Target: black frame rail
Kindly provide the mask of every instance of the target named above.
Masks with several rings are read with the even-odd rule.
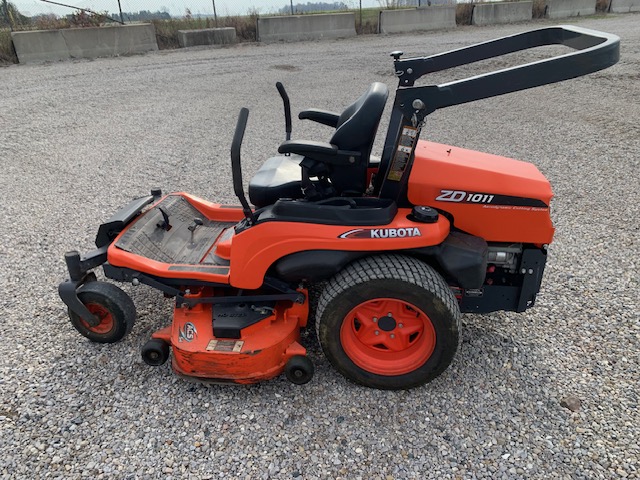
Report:
[[[544,28],[505,37],[426,57],[401,59],[402,52],[392,53],[396,75],[400,78],[383,153],[381,174],[376,183],[376,187],[385,189],[385,197],[397,198],[406,182],[405,173],[413,160],[413,155],[422,124],[426,116],[440,109],[575,78],[610,67],[619,61],[619,36],[594,30],[572,26],[564,25]],[[414,86],[416,80],[424,75],[529,49],[552,45],[562,45],[576,50],[569,53],[464,79],[438,85]],[[399,159],[400,164],[395,165],[399,143],[407,147],[406,126],[415,130],[410,155]]]

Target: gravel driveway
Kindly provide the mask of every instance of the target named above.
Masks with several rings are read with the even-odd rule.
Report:
[[[0,474],[4,478],[363,478],[640,478],[638,391],[640,324],[638,314],[640,134],[640,15],[576,20],[575,24],[621,35],[622,59],[615,67],[580,79],[436,112],[422,132],[425,138],[533,162],[550,178],[555,192],[553,215],[557,230],[537,306],[523,314],[465,315],[463,343],[452,367],[433,383],[413,391],[389,392],[370,390],[347,382],[330,367],[311,332],[304,337],[317,370],[313,382],[300,388],[282,378],[250,387],[193,384],[173,375],[168,364],[155,369],[143,363],[138,350],[154,330],[170,321],[172,303],[147,287],[124,287],[135,300],[139,315],[132,333],[117,345],[94,345],[73,331],[55,289],[66,274],[62,254],[69,249],[90,250],[98,224],[131,198],[160,185],[164,191],[183,190],[214,200],[234,202],[228,153],[237,113],[242,105],[252,109],[242,156],[247,179],[284,138],[282,107],[273,84],[279,80],[287,86],[295,112],[311,106],[339,111],[377,80],[396,87],[389,51],[400,49],[408,56],[427,55],[540,26],[547,22],[489,28],[463,27],[451,32],[362,37],[349,40],[158,52],[143,56],[0,68],[0,192],[0,326]],[[503,59],[432,76],[434,84],[506,65]],[[326,139],[326,127],[295,121],[294,138]],[[578,397],[582,406],[575,412],[564,406],[567,397]]]

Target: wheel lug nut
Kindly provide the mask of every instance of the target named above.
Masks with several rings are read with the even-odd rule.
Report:
[[[392,338],[395,338],[395,335],[393,334],[391,334],[390,337],[390,338],[394,339]]]
[[[375,335],[379,335],[379,331],[377,329],[375,332]]]
[[[398,326],[399,328],[403,328],[403,324],[399,324]]]
[[[392,317],[392,313],[390,311],[387,316],[390,317]]]
[[[373,321],[375,324],[378,320],[377,317],[373,317]]]

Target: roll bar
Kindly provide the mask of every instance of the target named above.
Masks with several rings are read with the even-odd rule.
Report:
[[[400,80],[397,92],[408,92],[401,97],[409,97],[416,94],[425,102],[429,111],[566,80],[607,68],[619,61],[619,37],[611,34],[573,26],[555,26],[522,33],[423,58],[397,59],[394,63],[395,71]],[[524,50],[551,45],[562,45],[578,50],[566,54],[465,79],[443,84],[436,87],[420,87],[416,90],[400,89],[413,86],[415,81],[424,75]]]
[[[401,59],[402,52],[393,52],[395,71],[399,81],[381,162],[380,170],[375,183],[376,191],[384,198],[394,198],[403,203],[401,197],[405,196],[407,179],[412,162],[416,143],[426,116],[439,109],[571,79],[610,67],[619,61],[619,36],[594,30],[572,26],[563,25],[538,29],[489,41],[426,57]],[[415,82],[424,75],[524,50],[551,45],[563,45],[576,50],[566,54],[439,85],[414,86]]]

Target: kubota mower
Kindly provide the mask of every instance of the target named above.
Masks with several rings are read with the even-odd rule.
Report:
[[[401,59],[402,52],[392,53],[399,82],[381,159],[370,153],[388,94],[387,86],[378,82],[340,114],[315,109],[301,112],[298,118],[318,122],[334,130],[328,142],[290,140],[291,118],[288,98],[281,84],[277,85],[285,105],[287,140],[277,149],[281,155],[268,159],[250,182],[248,203],[242,188],[240,149],[249,111],[241,110],[231,149],[234,190],[242,206],[215,204],[185,193],[162,194],[159,189],[130,202],[97,229],[96,249],[81,256],[76,250],[64,255],[71,278],[58,287],[75,329],[94,342],[117,342],[133,329],[135,306],[127,294],[111,283],[97,280],[92,270],[101,265],[107,279],[149,285],[175,300],[173,323],[157,331],[141,350],[144,362],[159,366],[171,357],[173,369],[180,374],[208,381],[250,383],[275,377],[284,371],[290,381],[303,385],[312,378],[314,369],[299,338],[309,316],[309,287],[324,284],[316,312],[316,330],[323,351],[335,368],[348,378],[363,385],[385,389],[411,388],[432,380],[449,366],[459,345],[461,312],[523,311],[535,304],[553,232],[549,209],[552,192],[548,181],[533,164],[418,139],[427,115],[438,109],[573,78],[614,65],[619,58],[619,39],[613,35],[576,27],[562,26],[535,30],[424,58]],[[441,85],[413,86],[422,75],[543,45],[563,45],[573,49],[566,54]]]

